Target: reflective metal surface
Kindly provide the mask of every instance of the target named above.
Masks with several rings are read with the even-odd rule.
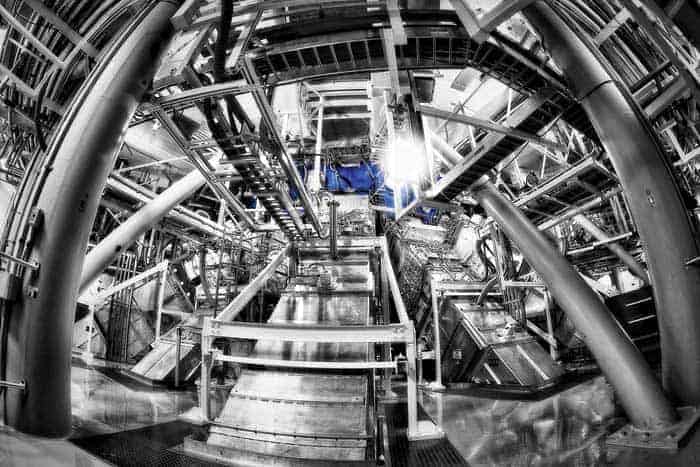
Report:
[[[450,394],[428,393],[423,396],[424,408],[436,421],[442,419],[442,426],[448,437],[470,465],[596,465],[602,461],[601,439],[609,425],[614,421],[615,409],[612,398],[612,389],[601,376],[593,380],[541,401],[497,400]]]
[[[74,366],[71,374],[72,430],[71,437],[79,437],[85,435],[103,434],[135,429],[151,425],[175,420],[177,416],[196,405],[196,394],[192,391],[174,391],[163,389],[140,388],[136,386],[127,386],[94,369],[83,368]]]

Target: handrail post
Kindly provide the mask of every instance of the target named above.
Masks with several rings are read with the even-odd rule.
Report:
[[[178,326],[176,329],[176,353],[174,373],[174,386],[178,389],[180,382],[180,371],[181,349],[182,327]]]
[[[434,332],[433,346],[435,370],[435,380],[431,387],[436,390],[441,390],[445,388],[442,382],[441,353],[440,319],[440,306],[438,298],[436,285],[435,281],[432,281],[431,286],[431,291],[432,307]]]
[[[168,270],[167,265],[163,270],[159,276],[156,307],[156,313],[155,336],[155,345],[158,345],[160,342],[160,338],[162,319],[162,313],[164,298],[165,284],[167,280],[167,276]]]
[[[210,375],[213,362],[213,358],[211,350],[210,334],[211,324],[211,317],[204,317],[201,338],[201,345],[202,359],[201,366],[200,389],[200,405],[202,413],[202,421],[207,423],[210,419],[210,402],[209,397]]]
[[[407,359],[406,373],[407,377],[407,397],[408,419],[408,439],[410,440],[418,435],[417,404],[418,404],[417,397],[416,366],[416,351],[415,332],[412,325],[407,325],[406,357]]]

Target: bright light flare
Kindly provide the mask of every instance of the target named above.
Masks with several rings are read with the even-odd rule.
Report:
[[[385,179],[388,186],[395,187],[418,184],[425,175],[425,152],[423,147],[416,145],[410,138],[397,137],[387,148],[384,159]]]

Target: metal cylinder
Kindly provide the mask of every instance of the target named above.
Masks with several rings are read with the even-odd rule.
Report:
[[[191,196],[206,183],[204,177],[199,171],[195,170],[174,183],[151,201],[136,212],[109,234],[90,251],[85,258],[80,281],[80,288],[81,292],[123,251],[131,245],[136,239],[168,214],[172,209]],[[210,163],[216,168],[218,161],[213,159]]]
[[[678,418],[675,410],[663,392],[661,386],[641,354],[601,300],[571,265],[533,224],[526,218],[524,214],[501,194],[491,182],[485,180],[472,189],[472,195],[515,244],[531,266],[537,271],[553,296],[581,334],[584,341],[596,359],[601,370],[615,390],[631,422],[640,429],[652,430],[661,428],[674,422]]]
[[[88,240],[107,177],[112,168],[127,125],[154,75],[163,46],[171,36],[170,18],[179,5],[176,1],[161,1],[148,4],[102,55],[102,61],[84,83],[61,124],[65,130],[53,138],[46,153],[53,164],[36,199],[36,207],[44,213],[44,224],[31,248],[30,256],[41,264],[38,273],[25,274],[23,293],[9,308],[7,351],[4,357],[6,377],[11,380],[26,380],[26,392],[10,391],[5,395],[5,423],[25,432],[52,437],[67,436],[71,430],[71,347],[78,285]],[[32,196],[31,189],[20,196]]]
[[[337,218],[337,207],[339,206],[339,202],[333,200],[328,203],[330,210],[329,214],[330,216],[330,254],[332,259],[338,259],[338,252],[337,237],[338,233]]]
[[[699,252],[694,236],[694,228],[671,168],[649,124],[623,84],[614,78],[614,71],[607,67],[598,52],[583,35],[571,29],[562,18],[545,1],[538,1],[523,10],[524,15],[537,31],[575,94],[580,100],[610,158],[627,196],[631,212],[646,250],[647,264],[653,285],[660,332],[663,382],[666,390],[673,399],[681,403],[694,405],[700,402],[700,313],[700,269],[686,266],[687,261],[698,256]]]
[[[580,213],[572,219],[596,239],[601,242],[605,242],[605,246],[613,253],[628,267],[629,271],[640,279],[646,284],[649,284],[648,276],[646,271],[641,264],[636,261],[633,256],[624,249],[619,243],[610,241],[610,236],[596,225],[589,219]]]

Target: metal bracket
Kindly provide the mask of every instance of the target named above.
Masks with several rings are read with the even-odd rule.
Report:
[[[18,390],[23,391],[27,390],[26,389],[26,383],[24,380],[18,381],[20,382],[15,382],[0,380],[0,388],[4,387],[5,388]]]
[[[35,261],[27,261],[10,255],[2,252],[0,252],[0,257],[11,262],[16,263],[34,270],[38,271],[40,267],[39,263]]]
[[[634,427],[630,424],[627,424],[607,438],[606,445],[617,448],[635,448],[656,449],[675,450],[679,449],[685,438],[691,431],[700,418],[700,409],[691,406],[676,408],[681,418],[679,422],[662,430],[656,431],[641,430]]]

